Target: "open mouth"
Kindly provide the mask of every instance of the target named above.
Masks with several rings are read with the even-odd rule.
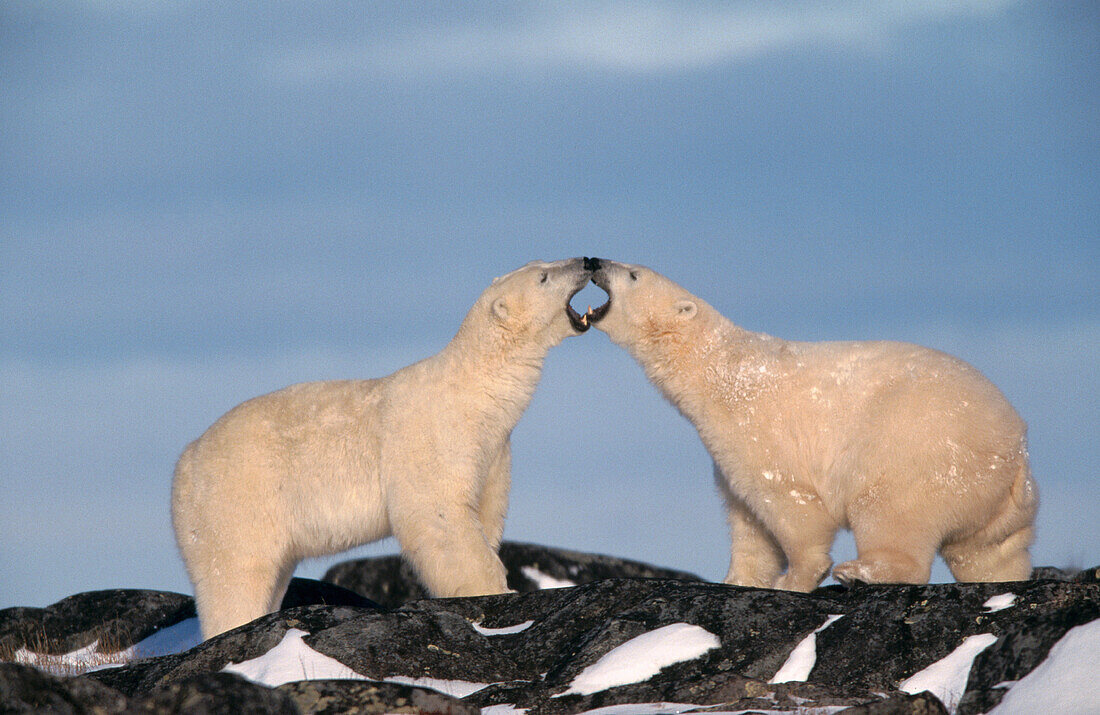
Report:
[[[605,317],[610,307],[611,302],[610,297],[605,303],[596,308],[588,307],[585,313],[580,313],[573,308],[568,300],[566,304],[566,313],[571,324],[577,332],[582,333],[588,330],[592,324],[598,322]],[[570,301],[576,294],[576,292],[570,296]]]
[[[572,306],[567,303],[566,308],[566,312],[569,320],[573,328],[578,332],[582,333],[588,330],[590,326],[589,321],[589,315],[592,311],[591,307],[585,314],[578,313]]]

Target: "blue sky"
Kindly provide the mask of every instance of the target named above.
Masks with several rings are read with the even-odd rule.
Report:
[[[442,348],[489,280],[531,259],[594,255],[650,265],[701,296],[741,326],[792,339],[896,338],[940,348],[969,360],[1001,387],[1030,425],[1032,464],[1042,495],[1035,563],[1086,566],[1100,563],[1100,169],[1100,11],[1094,2],[1041,3],[1026,0],[670,3],[386,3],[283,2],[267,4],[93,0],[43,3],[11,0],[0,8],[0,571],[0,607],[47,604],[79,591],[122,586],[190,591],[171,536],[167,508],[171,471],[180,450],[233,404],[295,381],[380,376]],[[513,492],[505,538],[631,557],[720,579],[728,563],[728,535],[707,456],[691,426],[660,398],[628,356],[594,330],[553,350],[532,406],[514,433]],[[332,560],[304,563],[298,575],[318,576]],[[853,553],[849,537],[833,550],[837,562]],[[577,300],[597,303],[603,294],[591,286]],[[392,552],[392,540],[354,555]]]

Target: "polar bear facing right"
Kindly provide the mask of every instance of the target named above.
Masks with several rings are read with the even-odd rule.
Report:
[[[304,558],[331,554],[394,535],[404,556],[433,597],[470,596],[508,592],[505,569],[498,556],[510,486],[510,435],[535,392],[545,356],[553,346],[588,329],[587,319],[569,307],[569,300],[588,283],[592,269],[588,259],[577,258],[550,263],[535,261],[493,281],[472,306],[451,342],[436,354],[381,378],[297,384],[247,401],[230,410],[185,449],[177,464],[172,491],[172,514],[177,543],[192,583],[204,639],[278,609],[296,564]]]
[[[589,320],[632,354],[658,389],[693,423],[715,463],[715,478],[727,504],[733,546],[726,583],[807,591],[820,584],[832,564],[829,554],[837,529],[851,528],[859,556],[832,569],[838,581],[927,583],[937,550],[958,581],[1019,581],[1030,577],[1029,547],[1039,498],[1029,470],[1025,424],[999,390],[973,367],[942,352],[895,341],[796,343],[739,328],[703,301],[661,275],[643,267],[602,260],[592,280],[609,294],[609,304],[589,313]]]

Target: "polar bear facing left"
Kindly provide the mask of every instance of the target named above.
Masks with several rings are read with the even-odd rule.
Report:
[[[589,314],[590,321],[633,355],[656,387],[692,422],[714,461],[716,482],[726,502],[733,546],[726,583],[801,591],[815,589],[831,567],[830,549],[837,530],[850,528],[855,538],[858,558],[837,565],[831,574],[840,581],[927,583],[937,550],[959,581],[1007,581],[1028,579],[1038,496],[1028,462],[1025,424],[1001,392],[973,366],[944,353],[915,345],[886,341],[800,343],[750,331],[733,324],[710,305],[657,272],[642,267],[594,258],[593,282],[609,294],[609,302]]]
[[[430,593],[438,598],[507,592],[505,570],[498,556],[510,483],[510,434],[533,396],[548,349],[588,328],[587,318],[574,312],[568,302],[590,279],[589,261],[579,258],[555,262],[533,262],[494,280],[474,304],[450,343],[440,352],[383,378],[298,384],[245,402],[229,411],[185,449],[176,467],[172,491],[172,517],[177,543],[193,586],[204,639],[277,610],[297,563],[305,558],[331,554],[392,535]]]

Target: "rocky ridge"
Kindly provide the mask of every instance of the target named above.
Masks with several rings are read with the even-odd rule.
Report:
[[[295,579],[280,611],[185,650],[143,657],[139,647],[128,664],[72,676],[53,675],[22,663],[0,663],[0,712],[265,712],[578,713],[615,705],[677,703],[666,711],[763,711],[885,713],[989,712],[1016,683],[1036,669],[1067,631],[1100,619],[1100,567],[1073,574],[1038,568],[1031,581],[1002,584],[826,587],[807,594],[709,584],[691,575],[624,560],[509,542],[501,550],[515,594],[459,599],[429,599],[397,556],[351,561],[333,567],[322,582]],[[193,601],[185,595],[150,591],[117,590],[77,594],[49,607],[0,609],[0,660],[28,660],[27,651],[58,655],[93,646],[99,652],[122,651],[194,622]],[[657,662],[651,677],[635,676],[586,688],[577,686],[642,635],[675,631],[709,634],[712,644],[687,657]],[[310,673],[271,688],[222,669],[262,657],[293,637],[309,649],[350,669],[358,679],[310,679]],[[982,646],[955,692],[909,693],[899,687],[915,675],[952,657],[967,643]],[[773,684],[780,669],[798,679]],[[660,655],[675,642],[648,649]]]

